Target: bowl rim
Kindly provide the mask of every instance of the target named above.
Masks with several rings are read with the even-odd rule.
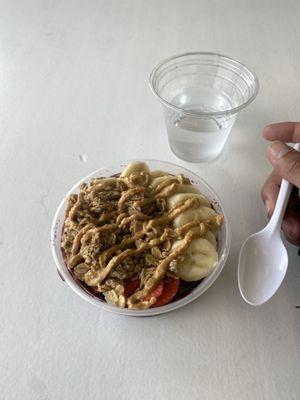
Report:
[[[216,280],[222,271],[228,258],[231,242],[231,231],[228,223],[228,219],[218,195],[214,191],[209,184],[192,171],[186,168],[174,163],[166,161],[154,159],[130,159],[126,160],[122,160],[95,170],[75,183],[62,199],[56,211],[51,225],[50,244],[52,254],[56,267],[58,273],[62,280],[78,295],[83,299],[99,308],[116,314],[120,314],[130,316],[152,316],[169,312],[177,309],[195,300],[207,290]],[[215,200],[222,211],[225,223],[223,224],[225,245],[223,253],[219,255],[219,259],[217,264],[209,275],[190,293],[177,301],[169,303],[163,306],[141,310],[132,310],[125,308],[116,307],[105,302],[86,290],[77,283],[68,268],[64,260],[60,246],[61,232],[57,230],[60,223],[60,214],[65,211],[66,203],[68,196],[76,191],[81,183],[86,181],[107,169],[119,167],[122,168],[134,161],[139,161],[153,163],[162,163],[169,166],[178,168],[180,173],[185,171],[190,175],[194,176],[198,183],[205,187],[212,197],[208,200]],[[56,246],[57,242],[59,245],[59,252]],[[64,212],[63,214],[63,222],[65,218]]]
[[[195,118],[199,117],[200,118],[211,116],[221,116],[235,114],[237,113],[250,104],[256,97],[259,91],[260,86],[258,78],[256,74],[243,63],[238,60],[219,53],[211,52],[203,52],[189,52],[177,54],[173,56],[167,58],[162,61],[155,66],[151,72],[149,78],[149,85],[152,92],[158,99],[161,103],[167,107],[172,109],[178,113],[195,117]],[[252,77],[254,84],[254,90],[252,94],[246,101],[239,105],[230,109],[225,110],[221,111],[210,111],[212,112],[199,111],[195,112],[187,111],[169,102],[159,95],[153,83],[155,75],[159,69],[168,63],[174,60],[182,58],[188,56],[216,56],[222,59],[233,63],[246,70],[248,74]]]

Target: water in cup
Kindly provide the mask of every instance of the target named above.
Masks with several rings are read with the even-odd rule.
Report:
[[[232,105],[227,97],[221,92],[211,88],[203,88],[203,90],[197,90],[197,94],[192,88],[176,96],[171,103],[182,109],[182,114],[172,110],[166,110],[165,115],[166,122],[170,146],[174,153],[181,158],[193,162],[204,161],[216,158],[222,151],[235,119],[235,116],[228,117],[227,115],[215,116],[209,116],[211,112],[221,111],[231,109]],[[184,114],[185,111],[192,113],[194,115]],[[199,115],[205,111],[206,116]]]
[[[188,161],[195,162],[208,161],[216,158],[221,152],[239,112],[253,101],[257,94],[259,86],[256,76],[244,65],[236,60],[219,54],[207,52],[192,52],[178,55],[168,58],[155,67],[150,76],[150,88],[163,106],[170,147],[177,156]]]

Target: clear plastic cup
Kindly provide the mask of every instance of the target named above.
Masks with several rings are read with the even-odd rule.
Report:
[[[201,162],[215,159],[222,151],[239,111],[244,108],[254,100],[258,92],[259,86],[257,77],[248,68],[238,61],[219,54],[202,52],[197,52],[178,55],[164,61],[154,68],[150,76],[150,86],[152,91],[163,105],[164,113],[170,148],[179,158],[192,162]]]
[[[103,310],[130,316],[151,316],[166,313],[181,307],[193,301],[201,295],[213,284],[220,274],[224,266],[229,253],[231,236],[227,217],[217,195],[211,187],[192,172],[175,164],[156,160],[130,160],[126,161],[122,161],[111,166],[100,169],[92,173],[75,184],[66,195],[61,202],[55,214],[51,229],[51,249],[58,273],[73,291],[86,301]],[[173,174],[177,174],[181,173],[188,177],[191,181],[210,201],[216,212],[224,215],[224,222],[218,234],[217,240],[218,244],[217,250],[219,257],[218,262],[212,272],[194,289],[186,296],[181,299],[160,307],[146,309],[144,310],[133,310],[114,306],[109,304],[102,300],[91,292],[87,291],[80,283],[74,279],[67,266],[64,259],[61,248],[61,236],[65,218],[65,214],[67,206],[67,200],[70,194],[78,192],[80,184],[84,182],[89,183],[92,178],[99,177],[109,177],[121,172],[132,161],[145,161],[151,170],[159,169]]]

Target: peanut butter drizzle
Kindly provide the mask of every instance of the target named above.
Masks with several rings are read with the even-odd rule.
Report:
[[[219,215],[213,216],[205,220],[205,222],[209,228],[214,230],[217,229],[222,226],[222,225],[224,221],[224,216],[220,214],[217,214]]]
[[[179,228],[178,228],[175,230],[179,238],[180,237],[184,236],[188,233],[187,232],[191,230],[191,229],[198,228],[200,233],[201,233],[201,236],[204,236],[206,233],[208,228],[206,224],[206,223],[201,222],[197,221],[193,221],[191,222],[186,224]]]
[[[135,200],[133,203],[133,207],[136,208],[141,207],[155,203],[156,199],[152,197],[148,197],[150,198],[146,198],[139,200]]]
[[[94,234],[99,233],[105,233],[114,232],[118,227],[118,225],[116,224],[107,224],[100,227],[93,228],[88,230],[83,236],[81,240],[81,245],[85,245],[93,236]]]
[[[157,225],[165,225],[169,223],[182,213],[190,209],[199,207],[201,204],[200,200],[197,198],[190,198],[183,202],[178,204],[171,208],[165,216],[151,220],[149,221],[148,225],[148,229],[150,229]]]
[[[103,178],[105,179],[94,181],[94,183],[89,189],[93,195],[94,194],[95,194],[109,187],[116,187],[117,181],[117,179],[115,178]]]
[[[144,236],[146,234],[142,231],[141,231],[137,233],[132,237],[124,239],[121,243],[117,244],[102,252],[99,256],[99,262],[100,266],[104,268],[106,264],[106,260],[111,256],[118,250],[126,248],[126,247],[131,245],[137,240]]]
[[[172,183],[172,184],[168,186],[163,190],[154,196],[157,198],[167,198],[174,194],[176,192],[178,184],[176,183]]]
[[[150,178],[150,174],[147,172],[140,171],[138,172],[132,172],[129,176],[121,174],[119,178],[118,179],[126,183],[129,188],[139,185],[140,186],[148,186]]]
[[[84,259],[80,254],[76,254],[76,255],[70,257],[68,264],[70,268],[73,268],[80,263],[84,261]]]
[[[201,224],[204,225],[203,229],[198,228],[194,228],[186,234],[181,244],[163,260],[159,263],[152,276],[146,283],[143,289],[136,292],[127,299],[128,308],[133,309],[140,309],[144,307],[143,301],[141,302],[145,296],[149,295],[151,292],[159,283],[163,278],[171,262],[183,254],[184,251],[195,237],[202,236],[204,231],[206,232],[205,228],[205,224]]]
[[[140,212],[132,215],[121,220],[120,227],[122,227],[129,224],[134,221],[144,221],[149,220],[150,217]]]
[[[122,194],[118,202],[118,205],[119,209],[122,209],[126,201],[130,200],[129,199],[137,194],[146,192],[145,191],[145,187],[140,186],[128,190],[122,193]]]
[[[150,248],[155,246],[155,244],[151,243],[151,240],[150,242],[142,243],[140,247],[136,249],[127,249],[118,255],[113,257],[112,258],[104,269],[99,274],[97,278],[97,281],[95,281],[95,284],[101,284],[107,277],[112,271],[115,268],[123,261],[129,256],[134,256],[138,255],[146,250],[150,249]],[[163,238],[163,234],[161,238],[157,238],[158,241],[156,245],[161,243],[166,240],[164,235],[164,237]]]
[[[71,253],[72,256],[76,255],[79,251],[81,244],[81,239],[87,231],[93,227],[93,225],[89,224],[88,224],[82,228],[77,234],[75,237],[74,241],[72,246]]]
[[[119,226],[121,222],[121,221],[128,216],[127,215],[126,213],[122,213],[118,215],[116,219],[116,222]]]
[[[80,192],[78,195],[77,201],[71,209],[69,213],[69,216],[71,220],[76,220],[76,215],[79,209],[82,205],[84,201],[84,192]]]
[[[162,233],[161,237],[152,239],[149,243],[150,243],[151,246],[156,246],[162,243],[172,237],[174,237],[173,230],[170,228],[165,228],[163,234]]]
[[[157,186],[154,190],[154,195],[155,195],[161,192],[165,187],[169,186],[174,183],[178,183],[178,178],[176,177],[166,177],[166,179]]]
[[[93,225],[89,224],[83,227],[77,234],[74,239],[74,240],[71,252],[71,256],[75,256],[80,250],[81,246],[86,244],[91,237],[96,233],[107,233],[111,232],[112,233],[118,229],[120,224],[116,223],[114,224],[106,224],[100,227],[94,227]]]
[[[214,230],[221,226],[223,222],[224,218],[222,215],[217,215],[211,217],[200,223],[199,221],[194,221],[187,223],[181,227],[176,229],[176,233],[180,236],[185,235],[191,228],[202,226],[203,224],[207,227]]]
[[[117,211],[111,211],[113,212],[105,213],[104,213],[99,217],[98,222],[98,223],[102,223],[114,218],[118,213]]]

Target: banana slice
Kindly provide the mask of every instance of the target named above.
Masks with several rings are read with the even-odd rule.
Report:
[[[191,193],[200,194],[199,190],[194,186],[190,184],[179,184],[176,189],[175,194],[184,193]],[[173,183],[172,180],[174,177],[175,176],[165,174],[167,175],[155,177],[152,181],[150,186],[155,189],[156,187],[167,180],[170,180],[170,184]]]
[[[180,184],[182,185],[178,185],[178,186],[175,193],[193,193],[200,194],[199,190],[194,186],[189,184]]]
[[[154,179],[160,177],[171,175],[166,172],[159,170],[153,170],[155,171],[151,171],[150,174],[153,180]]]
[[[131,174],[136,173],[150,173],[149,167],[143,162],[135,161],[136,162],[132,162],[129,164],[127,166],[124,170],[121,175],[121,177],[129,177]]]
[[[178,228],[189,222],[197,220],[201,222],[211,217],[216,215],[216,212],[211,208],[203,206],[195,209],[191,209],[186,211],[182,213],[177,217],[173,221],[175,228]]]
[[[170,175],[166,175],[162,176],[159,176],[154,178],[151,183],[150,186],[154,189],[163,182],[170,180],[170,183],[172,183],[172,181],[174,178],[174,176]]]
[[[210,274],[216,264],[218,260],[218,255],[214,245],[204,238],[196,238],[190,243],[182,257],[179,259],[177,267],[179,278],[185,281],[197,281],[205,277]],[[178,241],[173,244],[172,249],[173,251],[182,241]]]
[[[96,178],[98,179],[93,179],[91,182],[91,187],[95,186],[99,184],[104,184],[108,186],[115,186],[117,182],[116,178]]]
[[[206,233],[205,237],[203,237],[209,241],[209,242],[213,244],[216,249],[217,243],[216,237],[215,235],[212,231],[208,230]]]
[[[204,196],[200,194],[192,193],[179,193],[169,197],[167,200],[167,202],[169,209],[176,205],[177,204],[183,202],[188,199],[196,197],[197,198],[200,200],[201,205],[208,207],[212,207],[211,206],[207,198]]]

